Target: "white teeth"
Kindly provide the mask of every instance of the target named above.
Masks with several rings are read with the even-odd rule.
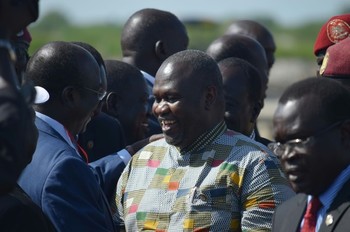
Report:
[[[175,123],[175,121],[173,120],[163,120],[162,123],[163,126],[167,125],[171,125]]]

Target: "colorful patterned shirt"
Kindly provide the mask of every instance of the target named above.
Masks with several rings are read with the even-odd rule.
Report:
[[[144,230],[159,231],[271,231],[273,208],[294,195],[280,168],[279,160],[264,146],[239,133],[227,129],[223,121],[212,130],[202,135],[188,148],[180,150],[174,146],[167,144],[164,139],[153,142],[146,146],[134,156],[125,169],[117,185],[116,200],[117,210],[113,217],[117,224],[125,224],[126,231],[139,231]]]

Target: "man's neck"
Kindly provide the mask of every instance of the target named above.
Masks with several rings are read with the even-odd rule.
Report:
[[[182,153],[191,153],[195,151],[199,150],[205,146],[209,144],[220,135],[226,131],[227,129],[227,127],[224,121],[221,121],[214,126],[209,129],[203,133],[190,144],[182,148],[178,147],[176,148]]]

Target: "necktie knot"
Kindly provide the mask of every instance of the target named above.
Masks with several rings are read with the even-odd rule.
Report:
[[[317,213],[322,206],[322,204],[318,197],[313,197],[309,203],[308,204],[304,217],[304,222],[301,232],[314,232],[316,228],[317,220]]]
[[[322,204],[318,197],[313,197],[309,203],[307,208],[306,215],[316,215],[319,209],[321,208]]]

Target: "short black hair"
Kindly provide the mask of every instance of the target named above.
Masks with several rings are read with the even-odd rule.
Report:
[[[243,59],[250,63],[258,69],[261,73],[265,74],[265,79],[267,79],[267,74],[268,66],[267,62],[266,53],[264,49],[261,44],[254,39],[250,37],[244,35],[238,34],[232,34],[228,35],[224,35],[218,38],[211,43],[208,47],[206,52],[211,56],[218,62],[224,59],[231,57],[235,57]]]
[[[146,8],[140,10],[136,12],[128,19],[123,28],[121,38],[121,46],[123,51],[127,49],[133,51],[141,52],[143,50],[153,44],[157,41],[162,39],[167,33],[175,28],[183,27],[185,31],[185,27],[181,21],[175,15],[170,12],[157,9],[150,8]]]
[[[105,64],[103,59],[101,53],[94,47],[92,45],[85,42],[79,41],[73,41],[72,43],[77,45],[87,50],[95,59],[99,66],[103,66],[105,70],[106,68]]]
[[[219,67],[221,66],[233,68],[235,67],[239,69],[240,69],[241,72],[245,73],[246,82],[248,91],[249,100],[252,102],[258,102],[261,100],[262,92],[262,74],[251,64],[245,60],[238,58],[234,57],[230,57],[222,60],[218,63]]]
[[[83,86],[84,82],[84,73],[81,72],[81,69],[79,64],[80,60],[78,56],[79,51],[83,50],[88,53],[86,50],[77,45],[67,42],[58,41],[54,42],[50,42],[39,49],[28,61],[25,78],[30,81],[35,85],[44,87],[50,94],[50,99],[57,97],[65,87],[70,85],[75,86]]]
[[[284,104],[290,100],[294,100],[302,98],[306,96],[314,96],[319,100],[312,105],[314,112],[317,117],[322,117],[326,122],[333,123],[341,120],[350,119],[350,91],[348,90],[335,80],[324,78],[311,77],[301,81],[295,83],[287,88],[284,92],[279,100],[279,103]]]
[[[120,92],[129,91],[130,87],[135,80],[135,78],[143,79],[143,76],[139,69],[127,63],[117,60],[105,60],[107,76],[107,91],[110,92]]]

